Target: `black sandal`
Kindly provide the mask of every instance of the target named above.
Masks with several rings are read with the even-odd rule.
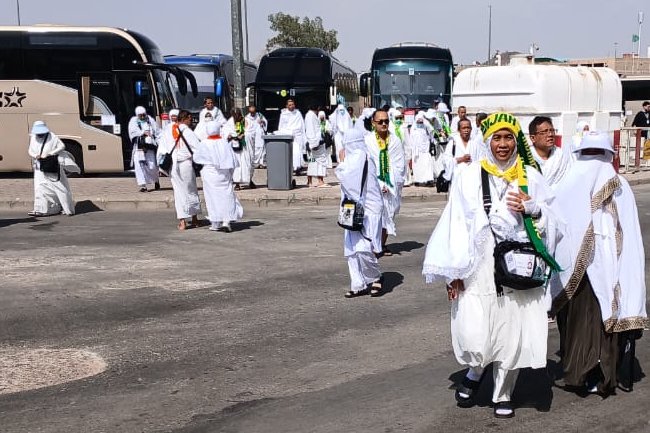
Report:
[[[366,295],[370,293],[370,289],[369,288],[365,288],[360,291],[356,292],[354,292],[351,290],[345,293],[345,298],[349,298],[348,299]]]
[[[494,409],[494,414],[495,418],[505,419],[509,418],[513,418],[515,415],[515,411],[512,405],[508,400],[503,402],[499,402],[495,404]]]
[[[380,296],[383,292],[383,275],[379,280],[372,283],[371,282],[370,289],[370,296],[372,297],[376,297]]]
[[[461,384],[457,386],[455,393],[455,398],[458,406],[462,408],[470,408],[475,404],[474,399],[474,394],[478,389],[480,385],[480,381],[475,381],[465,377],[461,383]]]

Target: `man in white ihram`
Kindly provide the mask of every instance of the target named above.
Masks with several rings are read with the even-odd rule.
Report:
[[[160,189],[158,169],[156,157],[158,144],[157,142],[161,135],[161,131],[154,119],[146,113],[146,109],[141,106],[135,108],[135,115],[129,121],[128,128],[129,138],[133,145],[131,165],[134,169],[137,183],[141,192],[147,192],[147,184],[153,184],[156,190]]]
[[[293,169],[296,174],[298,174],[303,164],[303,155],[306,151],[305,146],[304,134],[305,128],[304,120],[302,115],[298,109],[296,109],[295,102],[292,98],[287,100],[286,108],[282,110],[277,131],[286,132],[293,135]]]

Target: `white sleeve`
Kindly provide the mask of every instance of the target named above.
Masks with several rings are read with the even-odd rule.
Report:
[[[143,133],[143,132],[138,126],[137,119],[134,117],[130,119],[128,126],[129,139],[132,141],[135,137],[140,137]]]

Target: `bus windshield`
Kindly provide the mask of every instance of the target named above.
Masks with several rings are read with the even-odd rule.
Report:
[[[374,72],[374,95],[380,99],[379,106],[399,104],[404,107],[417,108],[427,108],[432,107],[435,99],[448,93],[451,66],[445,62],[430,60],[390,60],[377,62]]]
[[[260,83],[305,83],[322,84],[324,80],[329,79],[330,75],[328,68],[328,63],[326,58],[316,57],[311,58],[307,57],[300,58],[286,57],[277,58],[267,57],[260,64],[258,74],[256,81]]]
[[[197,81],[198,94],[195,97],[189,90],[185,95],[181,95],[174,80],[174,89],[178,106],[191,112],[200,112],[204,105],[204,98],[208,96],[215,98],[215,91],[216,67],[211,65],[204,66],[190,65],[175,65],[181,68],[192,73]]]

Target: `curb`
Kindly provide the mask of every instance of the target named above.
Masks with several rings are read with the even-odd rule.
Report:
[[[175,205],[173,198],[161,198],[157,200],[130,200],[110,199],[99,197],[94,198],[84,197],[78,197],[76,201],[77,206],[109,211],[123,211],[144,210],[149,211],[174,209]],[[332,206],[338,204],[340,199],[336,197],[298,197],[294,192],[285,197],[270,197],[266,195],[255,198],[238,198],[244,206],[251,206],[260,208],[302,206]],[[403,196],[402,203],[408,203],[423,202],[428,201],[434,203],[445,203],[449,194],[432,192],[431,194],[417,194]],[[23,210],[28,211],[33,209],[33,199],[26,200],[17,198],[12,200],[0,199],[0,211],[15,210]],[[650,177],[645,178],[628,179],[630,186],[650,184]],[[201,198],[201,204],[205,210],[205,201]]]

